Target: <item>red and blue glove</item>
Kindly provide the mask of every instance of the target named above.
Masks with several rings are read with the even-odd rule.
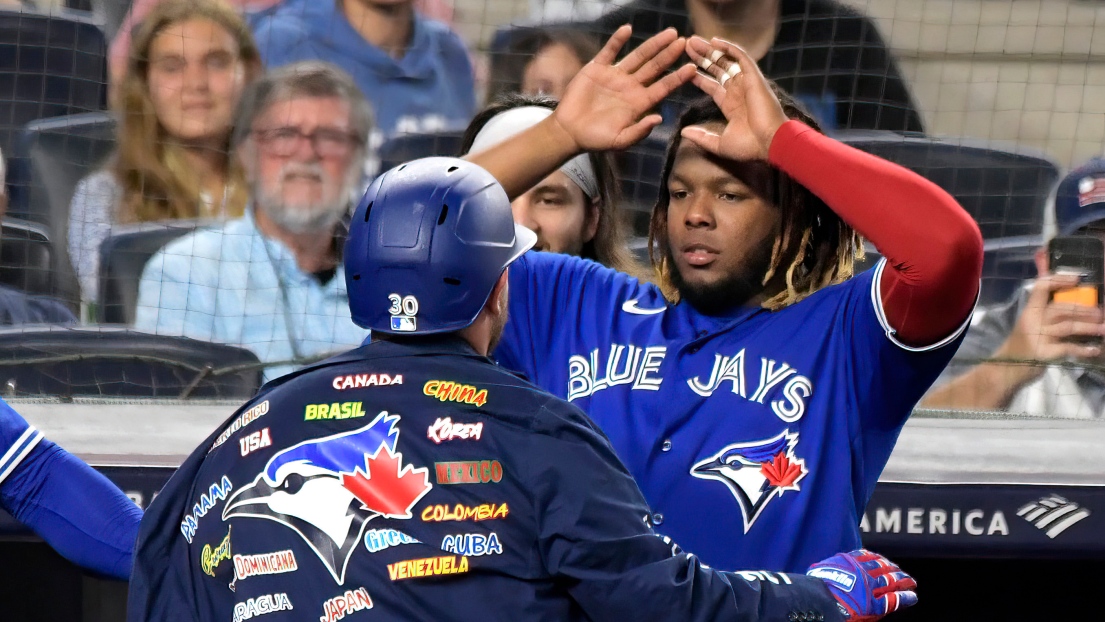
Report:
[[[849,622],[873,622],[896,610],[914,605],[918,599],[914,591],[917,585],[913,578],[883,556],[861,549],[847,553],[841,553],[812,565],[806,574],[824,580]]]

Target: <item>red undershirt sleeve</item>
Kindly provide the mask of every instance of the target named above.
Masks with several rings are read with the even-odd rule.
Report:
[[[955,199],[933,183],[907,169],[836,141],[792,119],[778,129],[770,146],[769,161],[822,199],[837,215],[875,245],[887,261],[879,286],[885,319],[901,343],[913,347],[931,346],[954,334],[970,316],[978,293],[983,259],[983,242],[977,225]]]

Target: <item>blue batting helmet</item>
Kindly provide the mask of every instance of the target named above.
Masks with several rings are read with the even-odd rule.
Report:
[[[429,334],[459,330],[471,324],[481,311],[504,269],[537,242],[535,233],[513,222],[509,198],[491,174],[473,163],[454,158],[434,157],[409,162],[384,173],[371,184],[353,215],[344,254],[349,302],[353,321],[362,328],[389,333]]]

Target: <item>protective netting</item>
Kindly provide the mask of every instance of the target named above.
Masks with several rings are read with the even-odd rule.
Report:
[[[1012,0],[416,0],[417,18],[403,17],[402,1],[383,11],[374,0],[240,0],[223,9],[166,9],[162,0],[73,0],[66,6],[51,2],[0,2],[0,147],[6,159],[7,208],[0,244],[0,320],[13,326],[0,337],[0,388],[6,395],[228,397],[248,395],[260,382],[360,342],[366,334],[349,321],[339,257],[341,223],[334,225],[334,248],[311,256],[283,233],[305,225],[294,216],[254,218],[257,202],[289,205],[279,173],[265,172],[264,155],[285,158],[308,143],[265,120],[265,108],[234,111],[262,70],[315,57],[346,68],[374,111],[368,128],[348,109],[322,110],[324,118],[350,117],[346,134],[310,134],[309,145],[340,164],[301,172],[325,180],[322,203],[346,206],[377,173],[413,158],[462,153],[465,127],[480,109],[508,92],[556,95],[620,23],[634,25],[631,47],[664,28],[739,41],[757,58],[765,74],[797,99],[832,136],[921,173],[954,195],[978,223],[987,246],[978,313],[957,357],[923,406],[945,413],[966,410],[1022,416],[1098,417],[1105,413],[1105,369],[1096,343],[1105,332],[1099,296],[1087,309],[1030,294],[1051,237],[1094,233],[1105,212],[1105,166],[1082,168],[1055,197],[1063,176],[1101,154],[1105,134],[1105,7],[1095,2]],[[698,90],[688,84],[657,107],[665,121],[647,140],[612,156],[625,239],[615,239],[641,263],[672,124]],[[1076,265],[1093,281],[1093,256]]]

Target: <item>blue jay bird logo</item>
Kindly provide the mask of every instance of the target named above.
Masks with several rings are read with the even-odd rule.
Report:
[[[324,563],[338,584],[343,584],[346,568],[368,522],[381,515],[391,518],[408,519],[412,517],[410,510],[433,487],[429,482],[429,469],[402,465],[402,454],[395,451],[399,430],[395,427],[401,418],[384,411],[365,427],[351,431],[305,441],[275,454],[252,483],[240,489],[228,499],[222,515],[224,521],[233,517],[259,518],[275,521],[297,532]]]
[[[790,433],[789,429],[768,440],[729,444],[712,456],[695,464],[689,473],[696,478],[717,480],[725,484],[738,502],[744,519],[744,533],[748,532],[770,500],[789,490],[799,491],[798,482],[808,473],[804,460],[795,456],[794,449],[798,441],[799,432]]]

